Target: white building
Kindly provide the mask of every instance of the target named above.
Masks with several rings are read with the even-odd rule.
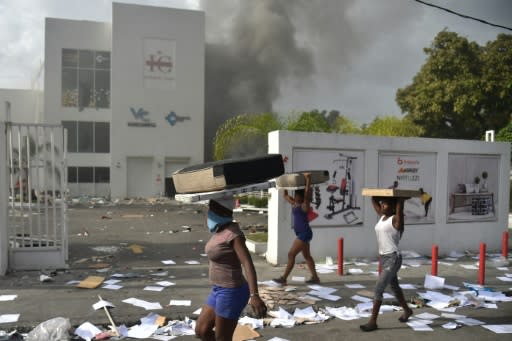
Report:
[[[44,110],[33,109],[40,105],[33,90],[0,90],[0,100],[11,102],[11,121],[16,122],[31,122],[61,124],[68,130],[67,148],[68,184],[71,196],[81,195],[108,196],[115,198],[157,196],[172,191],[170,180],[172,172],[187,165],[204,162],[204,12],[113,3],[112,23],[47,18],[45,26]],[[26,116],[29,111],[33,116]]]

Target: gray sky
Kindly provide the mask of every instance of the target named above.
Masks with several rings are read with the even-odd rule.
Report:
[[[293,35],[292,50],[302,54],[289,70],[280,74],[277,92],[271,96],[274,110],[286,114],[290,112],[317,109],[335,109],[350,118],[360,123],[370,122],[376,115],[399,115],[400,111],[395,102],[396,89],[408,85],[426,59],[422,49],[428,46],[438,32],[446,28],[481,44],[494,39],[498,33],[512,34],[509,30],[495,28],[472,20],[464,19],[410,0],[258,0],[264,5],[247,5],[246,0],[138,0],[129,1],[124,0],[118,2],[192,9],[205,9],[207,18],[206,35],[208,43],[230,44],[235,34],[239,40],[256,29],[263,31],[257,38],[276,35],[272,31],[266,32],[267,23],[257,21],[269,19],[268,11],[274,11],[273,4],[279,3],[278,24],[284,16],[290,20],[285,32]],[[44,17],[52,17],[82,20],[111,21],[111,0],[0,0],[0,88],[30,88],[33,75],[43,60],[44,36]],[[512,0],[426,0],[456,11],[501,25],[512,27]],[[238,9],[245,6],[262,15],[253,15],[249,20],[256,20],[250,28],[240,28],[241,19],[237,20]],[[300,61],[307,62],[307,71],[301,72]],[[291,58],[290,54],[280,54],[280,58]],[[285,64],[281,60],[278,64],[281,69]],[[266,12],[257,8],[266,6]]]

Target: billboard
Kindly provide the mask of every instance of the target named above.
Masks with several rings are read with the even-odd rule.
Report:
[[[313,194],[311,206],[313,210],[316,214],[314,219],[309,222],[312,227],[329,226],[349,226],[362,224],[362,208],[363,200],[361,193],[363,186],[365,170],[364,159],[364,152],[360,151],[346,150],[297,149],[293,150],[293,172],[298,172],[308,170],[328,170],[330,178],[327,183],[313,186]]]
[[[429,224],[435,222],[435,212],[434,208],[436,195],[435,190],[436,158],[436,154],[432,153],[408,153],[384,152],[379,154],[379,173],[378,188],[394,188],[420,190],[424,194],[419,198],[411,198],[405,201],[404,209],[405,221],[406,224]]]

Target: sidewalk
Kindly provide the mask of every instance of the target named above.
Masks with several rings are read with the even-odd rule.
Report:
[[[18,295],[13,301],[0,302],[1,314],[20,314],[18,322],[0,324],[0,330],[11,331],[15,328],[27,333],[40,323],[59,316],[69,318],[73,327],[88,322],[98,326],[106,326],[109,322],[104,310],[93,310],[92,305],[98,301],[98,295],[116,306],[109,311],[117,325],[124,324],[130,327],[151,312],[164,316],[169,320],[183,320],[186,316],[195,319],[194,311],[200,308],[209,292],[207,260],[202,254],[209,234],[203,226],[203,218],[195,206],[172,203],[83,207],[70,207],[69,270],[49,269],[46,274],[52,276],[50,282],[40,282],[40,272],[14,272],[0,279],[0,295]],[[433,332],[418,332],[396,321],[401,312],[386,312],[379,317],[379,331],[364,334],[357,327],[367,319],[348,321],[335,318],[320,324],[296,326],[292,328],[266,328],[257,331],[263,336],[257,340],[268,340],[275,336],[290,340],[338,340],[344,338],[366,340],[422,337],[428,339],[465,340],[478,339],[509,340],[510,334],[496,334],[480,326],[463,326],[456,330],[445,330],[440,326],[450,320],[438,318],[431,325]],[[377,265],[370,260],[358,259],[345,263],[345,276],[339,276],[334,272],[321,274],[322,286],[338,289],[334,294],[342,297],[338,301],[321,300],[312,305],[315,310],[327,307],[354,307],[359,303],[351,298],[363,289],[350,289],[345,284],[359,284],[371,292],[375,285]],[[474,265],[477,261],[468,255],[455,260],[444,260],[439,265],[438,276],[446,278],[446,284],[463,287],[463,282],[477,283],[477,270],[465,269],[459,265]],[[428,258],[418,257],[403,260],[406,267],[400,271],[401,283],[415,285],[417,290],[404,290],[407,300],[417,297],[417,292],[425,292],[423,285],[425,277],[431,270]],[[489,324],[512,324],[512,302],[497,303],[497,309],[464,307],[456,309],[456,314],[462,314]],[[114,274],[124,275],[117,284],[123,286],[118,290],[77,288],[67,282],[84,280],[88,276],[103,276],[105,280],[112,279]],[[495,277],[512,273],[512,265],[506,270],[498,270],[488,259],[486,273],[486,285],[497,291],[511,291],[512,282],[503,282]],[[259,280],[266,281],[279,276],[285,269],[269,265],[262,256],[253,255]],[[247,229],[252,225],[266,225],[266,216],[257,212],[237,213],[242,226]],[[129,298],[161,303],[162,309],[148,311],[122,301]],[[292,295],[301,296],[311,291],[305,284],[290,277],[288,285],[296,287]],[[306,303],[288,304],[284,302],[269,310],[277,310],[279,305],[291,313],[298,307],[303,308],[311,305]],[[153,286],[160,281],[176,283],[159,291],[143,290],[147,286]],[[309,277],[304,265],[298,264],[290,276]],[[168,306],[171,300],[191,300],[191,306]],[[429,307],[414,309],[415,314],[429,312],[440,316],[441,312]],[[194,340],[194,336],[179,336],[176,340]],[[177,264],[165,265],[162,260],[172,260]],[[185,261],[198,261],[198,265],[188,265]],[[133,253],[139,245],[143,253]],[[451,290],[444,289],[439,291],[451,295]],[[360,268],[361,274],[349,274]],[[384,303],[394,303],[393,298]],[[320,264],[325,260],[316,260]]]

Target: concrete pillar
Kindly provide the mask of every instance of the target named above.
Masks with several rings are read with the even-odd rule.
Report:
[[[8,164],[6,148],[6,138],[5,123],[0,122],[0,188],[0,275],[5,275],[8,265],[8,245],[7,218],[8,199],[9,191],[7,181],[7,170]]]

